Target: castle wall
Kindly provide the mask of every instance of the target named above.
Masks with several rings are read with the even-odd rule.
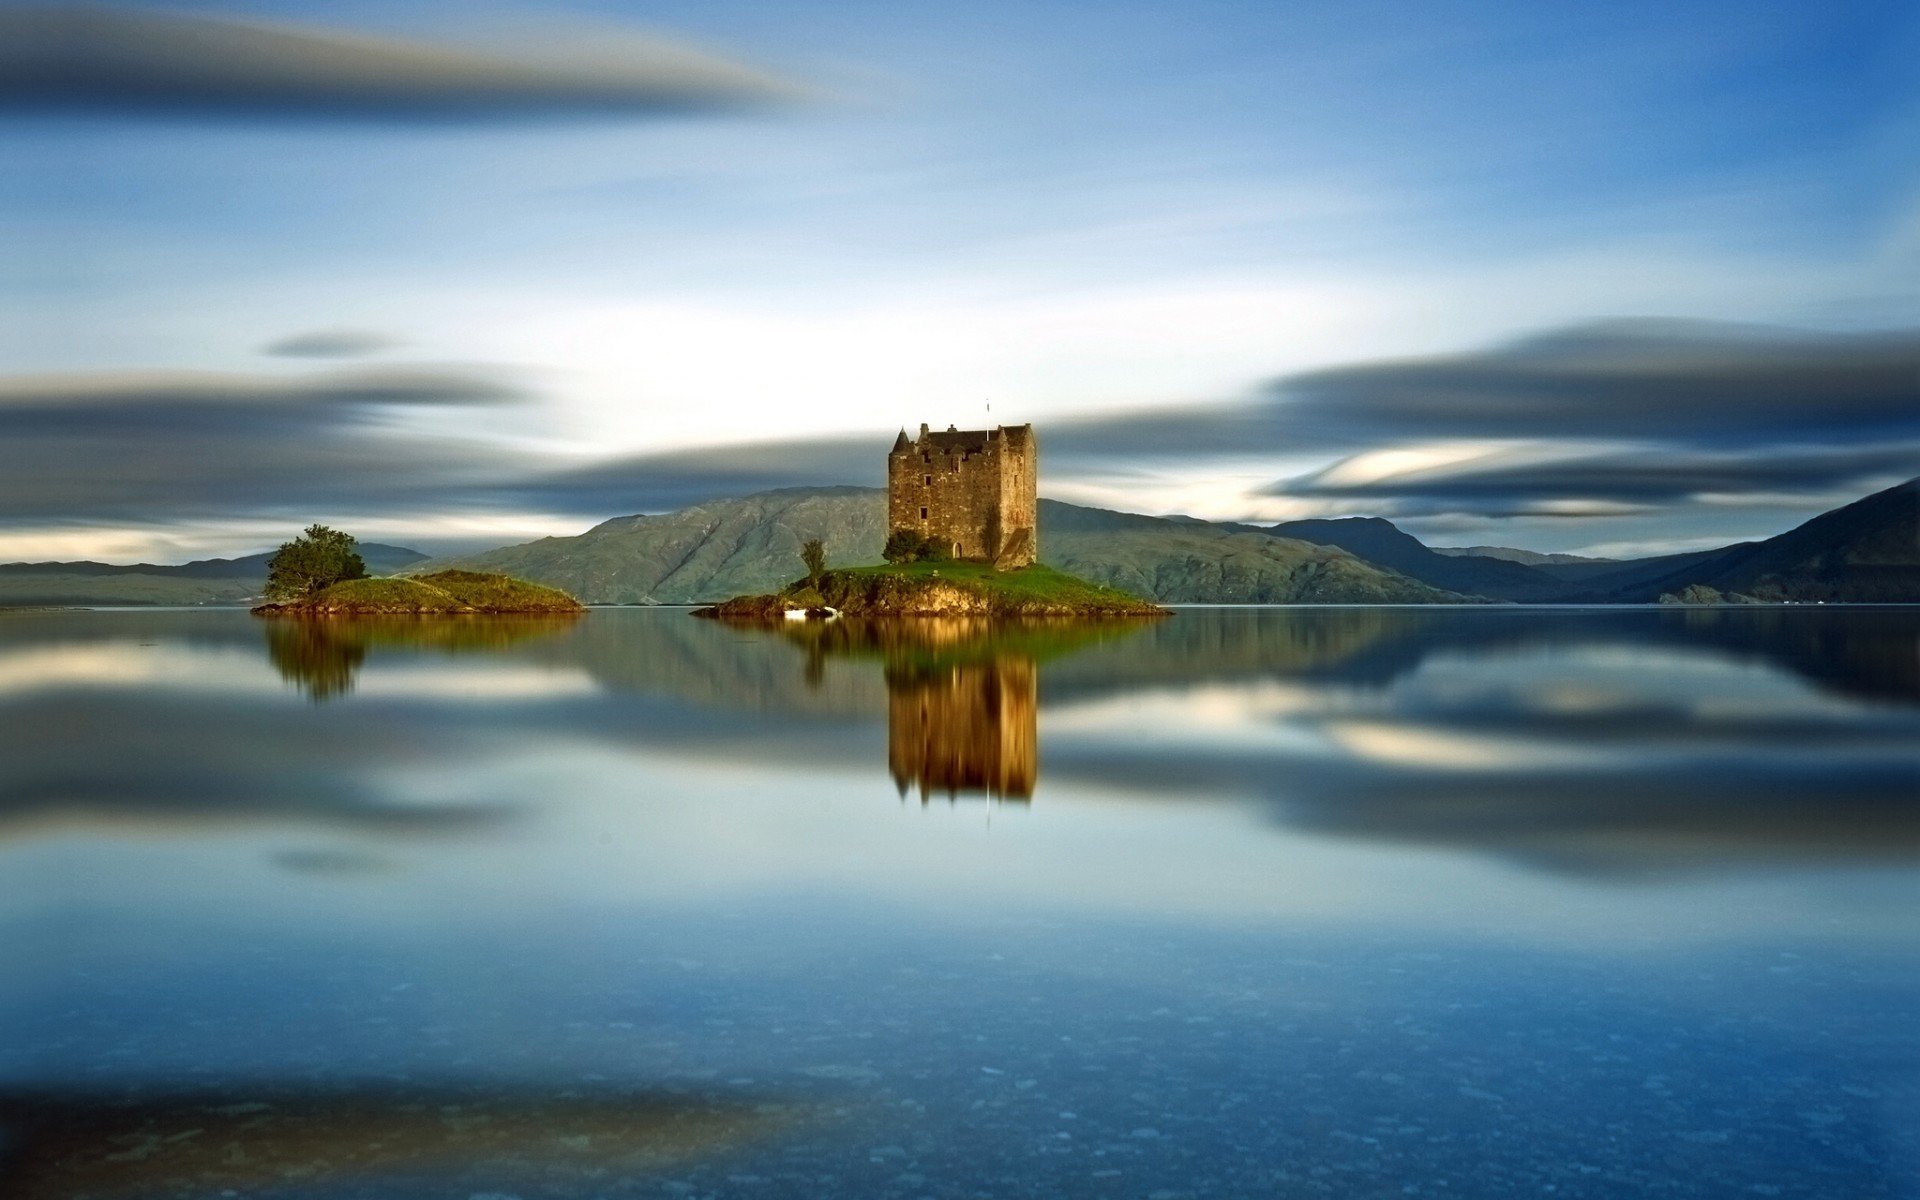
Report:
[[[992,561],[1005,548],[1014,552],[998,558],[998,565],[1010,567],[1033,563],[1038,548],[1034,537],[1037,453],[1030,426],[1000,427],[994,430],[932,432],[923,424],[919,438],[909,441],[904,434],[889,457],[889,530],[909,529],[946,542],[957,557]]]

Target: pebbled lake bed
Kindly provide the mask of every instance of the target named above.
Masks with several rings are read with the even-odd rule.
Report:
[[[1527,1196],[1904,1197],[1920,1187],[1920,608],[1539,609],[1486,608],[1188,609],[1150,623],[727,626],[670,610],[598,610],[582,618],[296,623],[213,610],[0,613],[0,1158],[9,1196],[310,1198]]]

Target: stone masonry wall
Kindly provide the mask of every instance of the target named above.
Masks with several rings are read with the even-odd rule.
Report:
[[[908,529],[947,542],[956,557],[990,560],[1004,547],[1016,552],[1001,559],[999,566],[1020,566],[1035,561],[1036,450],[1030,426],[1002,427],[988,431],[931,431],[923,425],[918,439],[909,440],[903,435],[888,458],[889,530]]]

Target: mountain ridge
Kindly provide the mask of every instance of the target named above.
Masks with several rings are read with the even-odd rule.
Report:
[[[1772,538],[1706,550],[1634,559],[1521,563],[1494,557],[1441,553],[1381,518],[1335,518],[1263,526],[1097,509],[1048,499],[1039,500],[1041,558],[1047,565],[1163,603],[1311,603],[1414,604],[1501,601],[1533,603],[1648,604],[1668,594],[1710,599],[1713,594],[1792,602],[1920,602],[1920,478],[1836,508]],[[371,572],[413,575],[450,567],[497,571],[564,588],[592,603],[711,603],[738,595],[776,591],[800,573],[800,545],[818,536],[835,566],[877,562],[886,531],[883,490],[845,485],[777,489],[696,504],[673,512],[611,517],[574,536],[545,538],[468,555],[431,559],[407,547],[361,543]],[[0,604],[238,604],[258,597],[270,552],[236,558],[199,560],[174,566],[85,562],[0,563]]]
[[[177,565],[103,563],[92,560],[0,563],[0,605],[240,605],[259,598],[264,588],[268,561],[277,550],[229,559],[203,559]],[[372,574],[388,574],[425,560],[428,556],[410,548],[380,543],[359,543],[357,547]]]
[[[735,596],[776,591],[800,573],[799,547],[811,537],[823,540],[830,564],[878,563],[886,534],[883,489],[844,487],[782,489],[688,507],[673,513],[613,518],[571,538],[549,538],[474,555],[415,564],[408,573],[450,567],[498,571],[564,588],[591,603],[714,603]],[[1412,603],[1467,602],[1474,598],[1440,590],[1361,561],[1343,550],[1223,528],[1208,523],[1094,509],[1044,499],[1039,502],[1041,560],[1049,566],[1162,603]]]

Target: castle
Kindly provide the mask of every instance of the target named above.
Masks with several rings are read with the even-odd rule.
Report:
[[[1031,425],[1001,426],[990,430],[933,432],[923,423],[917,439],[910,440],[903,429],[888,457],[888,532],[908,530],[947,544],[953,557],[988,561],[1002,570],[1029,565],[1037,561],[1036,483],[1038,450]]]

